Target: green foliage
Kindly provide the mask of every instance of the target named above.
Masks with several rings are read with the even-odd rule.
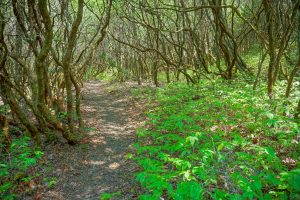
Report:
[[[143,170],[135,176],[145,190],[139,199],[158,199],[162,197],[169,199],[281,199],[293,198],[297,199],[299,195],[299,165],[297,161],[300,154],[298,142],[300,131],[297,122],[288,115],[283,117],[282,112],[287,112],[287,106],[295,106],[296,101],[288,105],[283,103],[284,99],[278,96],[270,102],[268,98],[264,93],[265,88],[254,92],[251,86],[234,82],[224,82],[218,80],[210,83],[204,82],[194,86],[179,84],[172,84],[158,90],[155,97],[157,101],[148,113],[148,121],[145,127],[138,130],[138,141],[135,145],[137,154],[134,158]]]
[[[183,200],[187,199],[194,200],[201,200],[202,198],[203,189],[199,183],[195,182],[191,181],[193,182],[184,182],[178,183],[178,185],[177,189],[174,194],[174,199],[177,200]]]
[[[155,89],[153,87],[147,86],[145,86],[141,88],[137,88],[131,89],[131,94],[137,99],[147,99],[153,97],[154,93],[155,95]]]
[[[59,112],[57,117],[58,117],[59,120],[62,121],[67,119],[67,112]]]
[[[108,200],[112,199],[121,195],[121,192],[116,192],[112,193],[102,193],[100,196],[99,200]]]
[[[35,178],[39,176],[39,174],[34,174],[31,168],[38,165],[38,161],[42,158],[43,154],[38,148],[32,146],[32,141],[27,137],[20,137],[22,138],[13,139],[9,149],[8,148],[7,152],[1,153],[0,160],[0,199],[13,199],[18,196],[16,191],[21,187],[24,187],[25,185],[29,185],[28,183]],[[27,187],[28,192],[31,190]]]
[[[43,180],[43,184],[47,186],[48,188],[52,188],[57,182],[57,181],[56,177],[48,178],[50,177],[44,177]]]
[[[291,199],[300,199],[300,169],[296,169],[289,172],[285,172],[281,174],[281,182],[280,189],[287,190],[291,195]]]
[[[9,106],[7,105],[0,105],[0,114],[6,114],[9,110]]]

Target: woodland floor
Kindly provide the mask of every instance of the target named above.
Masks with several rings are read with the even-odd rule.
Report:
[[[117,199],[133,199],[129,191],[134,187],[134,180],[133,173],[138,169],[134,162],[125,158],[127,154],[133,151],[133,144],[136,139],[135,132],[135,128],[143,122],[142,112],[142,104],[133,101],[130,93],[130,89],[137,86],[133,84],[113,85],[106,83],[91,81],[85,84],[83,89],[82,112],[87,130],[84,134],[80,145],[75,146],[71,146],[61,143],[48,146],[46,150],[46,157],[51,166],[50,175],[56,177],[57,183],[52,188],[41,195],[43,199],[57,199],[72,200],[81,199],[90,200],[98,199],[101,193],[121,192],[123,194]]]

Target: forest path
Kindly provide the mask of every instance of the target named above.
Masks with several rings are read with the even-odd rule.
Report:
[[[135,129],[141,121],[140,113],[137,105],[133,105],[130,96],[130,89],[132,85],[122,85],[112,86],[106,83],[91,81],[84,84],[82,105],[81,108],[85,124],[88,130],[85,134],[81,144],[77,146],[71,146],[64,144],[57,144],[51,147],[45,152],[51,152],[46,155],[47,159],[52,161],[53,175],[57,177],[57,183],[54,187],[44,194],[42,199],[57,199],[72,200],[81,199],[90,200],[98,199],[101,193],[121,192],[123,194],[116,199],[132,199],[129,193],[134,183],[133,173],[137,168],[133,162],[125,159],[125,155],[133,151],[133,144],[135,140]]]

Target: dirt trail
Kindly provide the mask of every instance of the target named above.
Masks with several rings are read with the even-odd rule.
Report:
[[[132,199],[132,196],[128,193],[133,186],[133,173],[136,169],[135,164],[131,161],[125,159],[125,155],[133,151],[132,148],[135,138],[134,130],[141,119],[139,119],[138,109],[129,105],[129,90],[130,86],[126,86],[113,88],[107,84],[96,82],[89,82],[85,84],[83,91],[82,110],[86,126],[89,130],[79,146],[70,146],[63,144],[56,144],[46,151],[48,160],[52,160],[52,169],[54,169],[53,175],[58,177],[56,185],[45,194],[42,199],[62,199],[67,200],[86,199],[99,199],[99,195],[104,192],[121,192],[124,194],[117,199]]]

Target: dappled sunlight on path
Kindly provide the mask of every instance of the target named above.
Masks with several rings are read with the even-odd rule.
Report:
[[[63,145],[54,147],[60,149],[58,155],[53,155],[53,161],[60,160],[58,163],[54,163],[55,172],[58,177],[58,183],[53,189],[47,192],[44,199],[99,199],[99,195],[103,192],[115,192],[119,191],[123,193],[124,199],[131,199],[130,195],[125,193],[133,187],[134,178],[133,174],[137,167],[132,161],[124,159],[127,154],[133,151],[133,145],[135,138],[135,130],[138,119],[135,122],[127,110],[129,107],[129,90],[117,90],[114,92],[108,92],[109,85],[97,82],[86,82],[83,92],[82,109],[86,127],[89,131],[85,135],[80,145],[74,147],[70,146],[64,147]]]

